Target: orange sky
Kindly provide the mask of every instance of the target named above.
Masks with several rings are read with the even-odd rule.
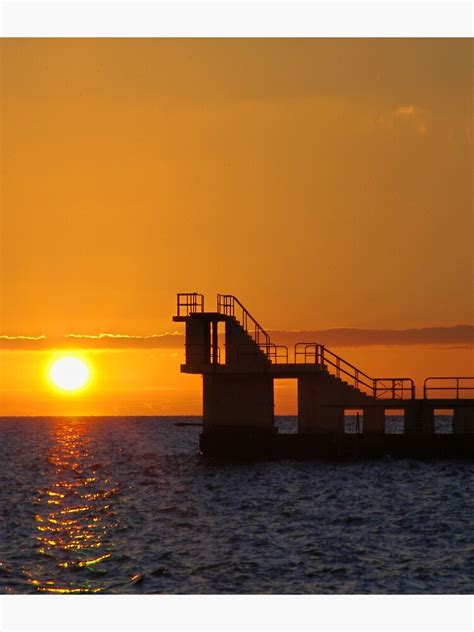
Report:
[[[0,42],[2,58],[1,131],[2,188],[1,333],[11,336],[117,333],[141,335],[171,331],[176,291],[228,292],[239,295],[267,328],[284,330],[344,327],[391,329],[472,323],[472,40],[4,40]],[[179,356],[161,357],[171,350],[106,350],[92,352],[102,369],[99,382],[80,401],[55,397],[42,382],[41,366],[49,351],[13,350],[2,352],[0,414],[32,414],[81,411],[114,414],[140,412],[196,412],[200,411],[199,381],[178,374]],[[456,373],[473,366],[469,349],[443,350],[448,356],[417,352],[411,346],[408,365],[419,375],[431,375],[438,364]],[[375,347],[352,357],[370,371],[388,363],[396,368],[405,351]]]

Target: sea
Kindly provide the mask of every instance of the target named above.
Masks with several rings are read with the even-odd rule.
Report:
[[[427,461],[383,459],[342,463],[294,460],[223,463],[204,459],[198,452],[199,417],[147,417],[57,418],[0,418],[0,593],[237,594],[374,594],[474,593],[474,463],[465,461]],[[280,432],[295,432],[296,421],[294,417],[278,417]],[[399,421],[392,419],[395,433]]]

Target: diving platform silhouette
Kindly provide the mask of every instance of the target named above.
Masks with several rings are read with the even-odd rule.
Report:
[[[206,311],[204,295],[195,292],[178,294],[175,322],[185,322],[185,362],[181,367],[182,372],[203,375],[203,431],[200,437],[200,448],[203,455],[219,457],[285,457],[344,458],[385,456],[423,458],[474,458],[474,377],[429,377],[424,380],[422,397],[417,398],[414,381],[409,377],[371,377],[320,343],[297,342],[291,354],[286,346],[273,343],[269,334],[234,295],[218,294],[215,310]],[[274,379],[296,379],[298,387],[298,432],[290,434],[278,433],[274,423]],[[404,420],[403,432],[399,434],[386,433],[385,412],[394,409],[402,412]],[[435,410],[453,410],[452,432],[438,435],[435,426]],[[362,410],[362,422],[353,433],[345,432],[345,414],[347,410]]]

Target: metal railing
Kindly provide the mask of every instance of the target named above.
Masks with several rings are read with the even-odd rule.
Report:
[[[204,310],[204,295],[194,292],[192,293],[177,293],[177,316],[179,317],[188,316],[195,313],[202,313]]]
[[[267,344],[259,344],[260,348],[265,347],[264,351],[271,362],[275,364],[288,364],[289,358],[288,347],[284,345],[279,345],[272,343]]]
[[[296,364],[300,359],[304,364],[313,363],[318,365],[322,365],[321,352],[322,345],[315,343],[296,343],[294,349],[294,358]]]
[[[256,345],[240,345],[238,349],[238,354],[240,357],[243,355],[257,359],[263,353],[270,362],[276,364],[288,364],[288,348],[284,345],[277,345],[271,342],[269,335],[245,307],[235,296],[218,294],[217,297],[217,311],[222,314],[236,318],[254,341]]]
[[[313,363],[319,365],[322,369],[332,368],[332,373],[341,380],[341,375],[348,377],[354,387],[367,393],[375,399],[411,399],[415,397],[415,386],[413,380],[405,377],[373,378],[322,345],[315,343],[296,343],[295,348],[295,364],[300,358],[304,364]]]
[[[415,399],[415,386],[414,382],[411,378],[399,377],[392,377],[388,378],[373,378],[373,393],[374,399]]]
[[[452,377],[429,377],[424,380],[423,395],[425,399],[429,399],[429,393],[433,391],[444,392],[444,397],[452,399],[453,397],[449,397],[450,394],[455,395],[455,399],[463,399],[463,393],[471,393],[471,397],[474,397],[474,376],[467,376],[463,377],[459,376],[454,376]],[[430,384],[434,382],[434,386]]]
[[[235,317],[240,323],[247,333],[253,338],[257,345],[263,344],[270,345],[271,343],[269,335],[244,306],[235,296],[218,294],[217,297],[217,311],[221,314]]]

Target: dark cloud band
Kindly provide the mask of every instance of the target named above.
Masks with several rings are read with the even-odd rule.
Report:
[[[344,328],[321,330],[293,331],[271,331],[272,341],[291,347],[298,342],[316,342],[330,346],[410,345],[434,345],[469,346],[474,344],[474,325],[457,325],[448,327],[431,327],[415,329],[394,330],[386,329],[381,330]],[[103,333],[95,335],[79,334],[71,334],[59,337],[33,336],[12,336],[4,335],[0,336],[0,349],[7,350],[93,349],[177,349],[183,346],[183,334],[179,332],[167,332],[142,336],[123,334]]]

